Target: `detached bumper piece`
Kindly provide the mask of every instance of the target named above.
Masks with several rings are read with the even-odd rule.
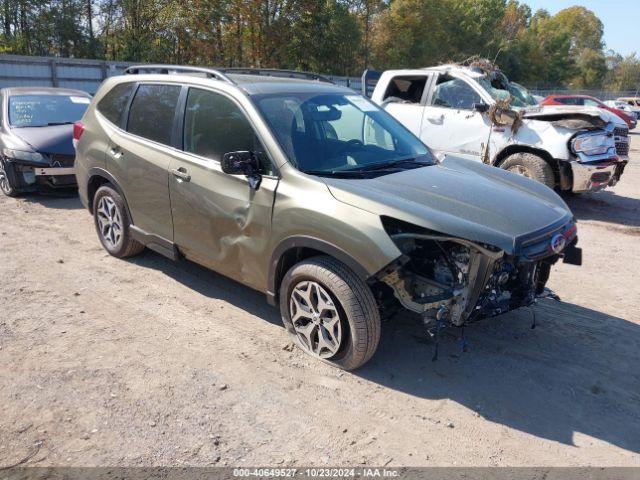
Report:
[[[607,187],[616,185],[622,174],[626,163],[617,161],[605,161],[603,162],[593,162],[589,163],[571,162],[571,171],[573,179],[572,191],[576,193],[593,192],[601,190]]]

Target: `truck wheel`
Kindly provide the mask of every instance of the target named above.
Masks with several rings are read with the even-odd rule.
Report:
[[[14,171],[12,165],[7,162],[6,163],[4,159],[0,159],[0,190],[6,195],[11,197],[15,197],[19,193],[16,184],[15,172]]]
[[[280,293],[280,309],[283,322],[297,346],[307,353],[332,365],[347,370],[351,370],[360,367],[370,359],[376,350],[379,342],[381,329],[379,312],[373,295],[368,285],[343,264],[328,256],[318,256],[303,261],[293,266],[286,274],[281,284]]]
[[[500,166],[501,168],[524,176],[540,182],[553,189],[555,186],[555,176],[552,168],[544,159],[537,155],[530,153],[517,153],[508,157]]]
[[[101,187],[96,191],[93,202],[95,226],[100,240],[106,251],[117,258],[124,258],[133,256],[140,253],[144,249],[144,245],[133,239],[130,234],[129,227],[131,223],[122,198],[111,186],[107,185]]]

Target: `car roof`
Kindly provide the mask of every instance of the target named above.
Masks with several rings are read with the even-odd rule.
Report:
[[[217,69],[205,67],[155,64],[129,66],[124,72],[124,76],[130,81],[167,81],[195,85],[215,85],[219,87],[239,89],[250,96],[263,94],[286,93],[344,93],[355,94],[354,90],[337,85],[320,75],[312,73],[288,70],[245,68],[225,68]]]
[[[8,95],[30,95],[28,94],[37,95],[69,95],[90,97],[90,94],[82,90],[51,87],[8,87],[0,90],[2,92]]]
[[[245,74],[229,73],[227,76],[240,88],[250,95],[281,93],[344,93],[355,94],[354,90],[324,81],[282,77]],[[187,74],[182,76],[189,77]]]
[[[388,73],[394,76],[404,75],[409,76],[435,72],[442,73],[455,73],[475,77],[483,76],[483,74],[475,70],[470,67],[453,64],[443,64],[440,65],[428,67],[409,69],[398,69],[385,71],[384,73]]]

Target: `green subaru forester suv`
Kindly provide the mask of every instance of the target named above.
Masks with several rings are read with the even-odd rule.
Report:
[[[456,158],[437,161],[426,146],[387,113],[350,89],[337,86],[318,76],[279,71],[224,70],[159,65],[130,67],[125,75],[106,79],[81,121],[74,126],[77,177],[81,200],[93,215],[99,239],[109,254],[121,258],[136,255],[147,247],[170,258],[192,260],[266,294],[268,301],[279,306],[285,327],[301,350],[343,369],[355,369],[371,359],[379,343],[382,317],[401,308],[416,312],[431,333],[531,304],[544,293],[551,266],[561,258],[567,263],[580,264],[574,217],[562,199],[548,187],[520,176],[478,163]]]

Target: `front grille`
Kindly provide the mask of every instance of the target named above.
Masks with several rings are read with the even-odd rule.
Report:
[[[629,132],[628,128],[624,127],[616,127],[614,130],[614,135],[617,137],[627,137],[629,133]]]
[[[629,152],[629,143],[627,142],[616,142],[616,151],[619,156],[628,156]]]
[[[550,247],[552,238],[559,233],[564,236],[567,246],[575,237],[577,232],[575,223],[570,221],[565,224],[560,226],[555,226],[545,231],[535,233],[527,238],[521,240],[520,253],[526,260],[533,261],[537,261],[554,254]]]
[[[53,154],[51,156],[51,167],[60,167],[65,168],[74,167],[75,155]]]
[[[628,138],[629,132],[628,128],[620,127],[615,127],[614,131],[616,151],[619,156],[628,156],[629,152],[629,145]]]

